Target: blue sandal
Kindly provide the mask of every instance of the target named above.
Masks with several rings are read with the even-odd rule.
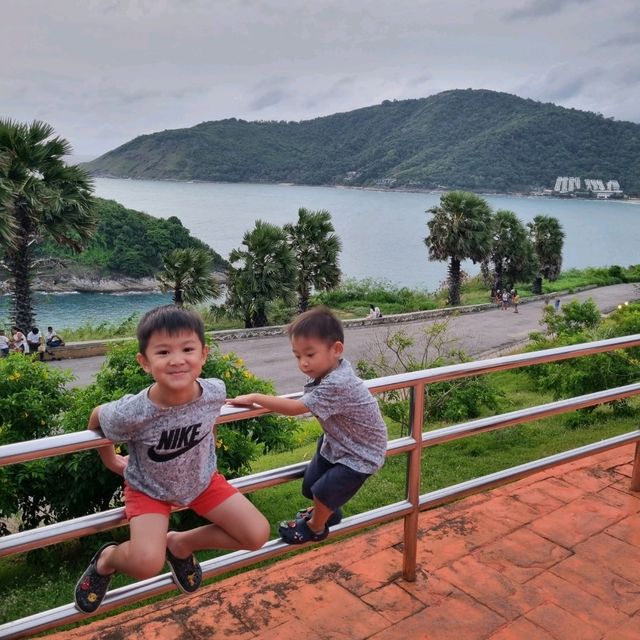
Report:
[[[310,529],[305,518],[299,518],[294,520],[281,522],[279,528],[279,533],[282,539],[285,543],[293,545],[300,544],[304,544],[310,542],[318,542],[323,540],[329,535],[329,529],[327,525],[322,533],[316,533]]]
[[[97,561],[104,549],[110,546],[117,546],[116,542],[110,542],[102,546],[93,556],[88,567],[82,575],[76,585],[74,595],[75,605],[77,609],[84,613],[93,613],[101,604],[105,596],[111,580],[115,572],[108,575],[102,575],[97,572]]]
[[[325,524],[330,527],[338,524],[342,521],[343,513],[341,509],[337,508],[331,515]],[[295,518],[298,519],[303,518],[306,520],[310,520],[313,514],[314,507],[311,506],[304,509],[300,509],[296,514]]]

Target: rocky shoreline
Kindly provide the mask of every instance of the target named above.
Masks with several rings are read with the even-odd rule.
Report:
[[[69,276],[59,276],[37,277],[33,279],[32,290],[39,293],[161,293],[156,278],[149,277],[140,279],[124,277],[117,278],[113,277],[91,277]],[[10,294],[10,287],[9,282],[0,280],[0,294]]]

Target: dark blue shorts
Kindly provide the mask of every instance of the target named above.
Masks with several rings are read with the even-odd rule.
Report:
[[[337,508],[341,507],[354,496],[370,475],[366,473],[359,472],[340,463],[331,463],[319,453],[323,439],[321,435],[318,441],[316,453],[305,470],[302,486],[302,494],[309,499],[316,499],[329,508],[335,511]]]

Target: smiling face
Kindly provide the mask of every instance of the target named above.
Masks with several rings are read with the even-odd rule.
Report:
[[[300,371],[311,378],[316,379],[322,378],[338,366],[343,353],[344,347],[343,343],[338,341],[332,343],[328,343],[318,338],[313,337],[295,336],[291,338],[292,351],[297,360]]]
[[[192,331],[184,331],[174,334],[170,334],[164,331],[157,331],[150,336],[145,353],[137,353],[137,360],[144,370],[154,378],[155,382],[149,393],[150,399],[161,406],[170,406],[187,403],[200,395],[200,388],[195,379],[200,375],[208,354],[208,347],[201,342],[197,334]]]

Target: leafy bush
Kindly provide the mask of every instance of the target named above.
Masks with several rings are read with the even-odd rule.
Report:
[[[640,363],[640,349],[635,348],[585,356],[527,368],[526,372],[542,390],[550,391],[556,399],[581,395],[628,384],[637,380],[637,374]],[[627,305],[611,314],[604,323],[592,300],[583,303],[575,302],[564,305],[558,314],[552,307],[546,307],[543,318],[547,328],[545,333],[532,334],[532,350],[562,346],[632,334],[640,331],[640,304]],[[583,415],[594,410],[592,406],[580,412],[575,416],[567,419],[569,426],[587,426],[591,423]],[[610,403],[615,414],[624,414],[632,410],[624,399]]]
[[[311,305],[323,304],[331,308],[350,312],[363,317],[369,312],[369,305],[379,306],[385,314],[399,313],[437,308],[438,304],[432,295],[427,292],[408,288],[395,286],[385,281],[369,279],[361,280],[347,279],[338,287],[329,291],[316,294],[311,297]]]
[[[72,377],[69,373],[50,368],[21,354],[13,354],[8,357],[0,359],[0,444],[22,441],[45,436],[54,433],[58,425],[58,415],[66,406],[68,394],[64,386]]]
[[[0,360],[0,445],[29,440],[59,433],[61,426],[60,417],[69,400],[69,393],[64,386],[71,378],[70,374],[49,368],[44,364],[18,353]],[[4,535],[9,532],[4,520],[19,517],[19,526],[35,526],[42,521],[51,521],[46,496],[53,477],[49,475],[47,460],[38,460],[23,464],[18,464],[0,468],[0,534]]]
[[[417,339],[410,336],[403,331],[388,332],[384,339],[375,343],[370,350],[373,356],[371,360],[357,362],[358,374],[365,379],[433,368],[468,361],[464,352],[455,346],[456,340],[448,336],[448,319],[424,328],[422,336]],[[501,393],[492,387],[485,377],[472,377],[425,385],[425,422],[440,420],[455,422],[479,416],[483,408],[496,409]],[[379,402],[383,413],[400,424],[403,434],[409,425],[409,389],[400,389],[381,394]]]

